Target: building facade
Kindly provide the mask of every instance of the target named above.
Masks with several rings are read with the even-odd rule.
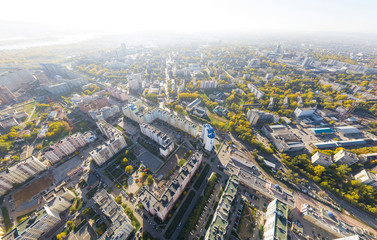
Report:
[[[202,128],[201,138],[202,138],[204,149],[209,152],[211,152],[213,148],[214,144],[215,136],[214,130],[211,125],[207,124],[204,124]]]

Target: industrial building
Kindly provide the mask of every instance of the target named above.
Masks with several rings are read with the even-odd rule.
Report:
[[[189,112],[193,111],[195,107],[196,107],[201,103],[201,99],[198,98],[196,99],[190,103],[186,106],[186,110]]]
[[[281,125],[265,125],[262,129],[262,130],[267,137],[276,148],[278,151],[283,152],[291,152],[303,150],[305,147],[304,143],[294,134],[285,126]]]
[[[261,110],[255,109],[249,109],[247,113],[247,119],[253,127],[254,125],[261,124],[276,123],[280,120],[279,116],[273,113],[267,112]]]
[[[297,108],[294,110],[294,114],[296,117],[297,118],[304,118],[313,116],[316,110],[316,108],[312,108],[310,107],[308,108]]]
[[[371,172],[367,170],[364,169],[358,173],[355,176],[354,174],[354,179],[357,180],[361,181],[361,183],[369,185],[377,189],[377,174]]]
[[[326,154],[319,151],[318,151],[311,157],[311,161],[314,166],[320,165],[324,167],[328,167],[329,166],[333,163],[331,155]]]
[[[359,161],[358,155],[354,153],[343,149],[334,155],[334,162],[338,164],[345,164],[349,166]]]

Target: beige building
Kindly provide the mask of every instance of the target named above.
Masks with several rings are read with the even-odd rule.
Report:
[[[364,184],[370,185],[371,186],[377,189],[377,174],[376,174],[364,169],[355,175],[354,176],[355,180],[359,180],[360,181]]]
[[[358,155],[354,153],[343,149],[339,151],[339,152],[335,154],[333,158],[335,163],[340,164],[345,164],[349,166],[359,161]]]

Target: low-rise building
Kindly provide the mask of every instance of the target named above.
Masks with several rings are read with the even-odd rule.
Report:
[[[97,110],[89,110],[88,114],[95,120],[106,120],[109,118],[114,116],[120,112],[119,106],[117,105],[112,105],[111,107],[107,106]]]
[[[297,108],[294,110],[294,114],[296,117],[297,118],[304,118],[313,116],[316,110],[316,108],[313,108],[309,107],[307,108]]]
[[[262,129],[262,130],[267,137],[271,142],[277,149],[278,151],[283,152],[291,152],[303,150],[305,146],[301,139],[289,130],[286,126],[280,125],[265,125]]]
[[[284,239],[288,239],[288,205],[277,199],[275,199],[268,205],[266,213],[266,221],[264,226],[264,230],[263,239],[266,240]]]
[[[360,162],[364,163],[367,162],[374,160],[376,160],[377,158],[377,153],[371,153],[367,154],[363,154],[359,155]]]
[[[314,166],[320,165],[324,167],[328,167],[329,166],[333,163],[331,155],[326,154],[319,151],[318,151],[311,157],[311,161]]]
[[[361,131],[357,128],[352,126],[343,126],[341,127],[337,127],[335,128],[336,130],[344,135],[351,134],[359,134],[360,132]]]
[[[333,158],[335,163],[340,164],[345,164],[349,166],[359,161],[359,159],[355,153],[343,149],[336,153]]]
[[[145,209],[152,215],[155,215],[163,221],[165,220],[169,212],[172,208],[185,189],[187,185],[199,167],[202,161],[202,155],[198,152],[194,152],[193,154],[187,162],[181,169],[177,176],[175,177],[159,199],[155,196],[153,192],[149,191],[145,186],[138,192],[138,196]]]
[[[186,110],[189,112],[193,111],[194,108],[198,106],[201,102],[201,99],[198,98],[196,99],[190,103],[186,106]]]
[[[230,215],[232,214],[231,209],[232,204],[237,194],[239,183],[238,176],[232,175],[229,179],[226,186],[225,185],[224,191],[219,201],[219,203],[214,214],[213,219],[205,235],[205,240],[214,240],[212,239],[220,240],[225,239],[226,232],[229,232],[229,224],[228,220]]]
[[[355,180],[357,180],[361,181],[361,183],[369,185],[377,189],[377,174],[376,174],[364,169],[355,175],[354,176]]]

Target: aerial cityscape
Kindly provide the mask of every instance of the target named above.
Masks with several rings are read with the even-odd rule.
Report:
[[[0,28],[4,34],[0,43],[0,240],[56,239],[61,240],[187,239],[192,240],[285,240],[368,240],[377,239],[377,40],[377,19],[373,10],[377,3],[366,1],[359,5],[353,0],[328,2],[273,1],[276,5],[256,1],[227,3],[220,1],[201,22],[196,19],[211,8],[209,1],[177,4],[169,0],[160,6],[155,1],[146,3],[146,16],[136,17],[143,7],[136,2],[110,6],[100,1],[91,2],[94,13],[85,10],[79,17],[73,9],[71,19],[61,20],[62,16],[76,3],[70,0],[60,11],[44,5],[44,0],[35,1],[35,5],[23,0],[5,3],[2,9],[12,9],[21,3],[34,10],[32,14],[25,10],[5,12],[0,18]],[[238,24],[240,19],[256,23],[266,8],[283,19],[271,25],[271,19],[249,27]],[[351,12],[357,6],[352,25],[341,13]],[[316,22],[313,12],[321,10],[324,3],[323,17]],[[288,15],[298,11],[297,16],[308,15],[301,22]],[[128,28],[120,23],[134,20],[136,25]],[[171,25],[166,24],[164,15],[170,14]],[[126,16],[115,16],[127,7]],[[218,17],[229,11],[228,20]],[[339,21],[331,21],[330,10]],[[51,21],[40,16],[46,12]],[[213,19],[213,28],[205,28]],[[251,16],[238,16],[250,11]],[[193,20],[186,20],[190,11]],[[88,24],[90,18],[97,27]]]

